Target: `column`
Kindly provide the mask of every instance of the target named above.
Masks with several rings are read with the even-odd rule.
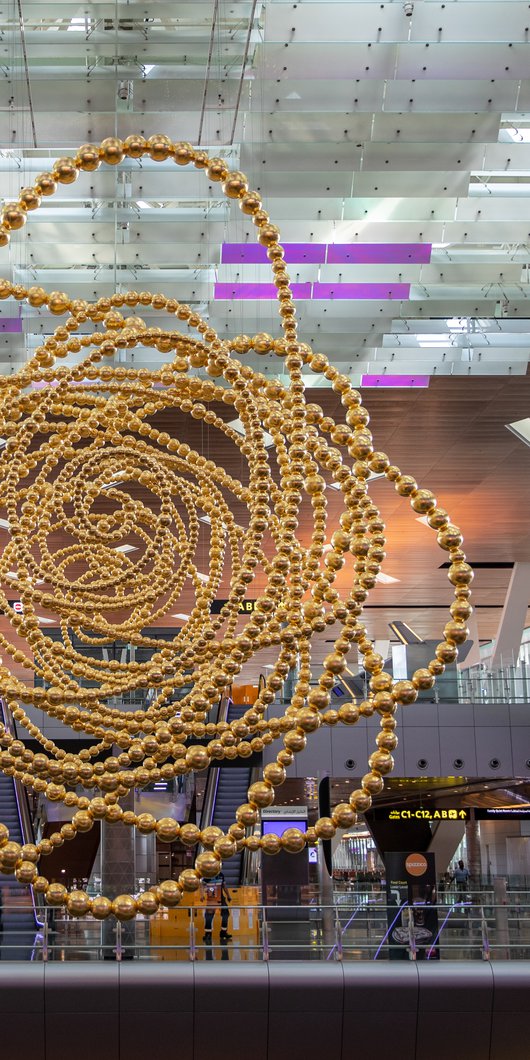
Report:
[[[135,872],[135,830],[120,823],[110,823],[103,821],[101,825],[101,890],[104,895],[112,899],[123,893],[134,894],[136,889]],[[112,950],[116,942],[116,919],[112,916],[102,923],[102,938],[105,959],[113,959]],[[122,924],[122,942],[131,952],[135,939],[135,921]],[[134,790],[121,800],[120,804],[124,810],[134,810]]]
[[[527,611],[530,598],[530,563],[516,562],[513,569],[495,641],[495,646],[491,662],[492,671],[503,666],[517,665],[522,635],[525,625]]]

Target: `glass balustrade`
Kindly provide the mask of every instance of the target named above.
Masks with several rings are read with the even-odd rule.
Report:
[[[204,908],[195,905],[160,911],[155,917],[122,924],[113,920],[111,932],[92,917],[70,918],[61,910],[43,909],[42,924],[30,939],[26,930],[17,928],[17,914],[27,910],[10,905],[2,909],[2,928],[0,932],[0,960],[66,961],[71,960],[221,960],[254,961],[274,960],[367,961],[412,960],[528,960],[530,956],[530,892],[510,892],[507,904],[498,905],[487,893],[480,902],[472,895],[460,898],[455,894],[434,906],[390,906],[383,894],[338,894],[332,903],[230,906],[229,939],[220,938],[220,917],[216,909],[211,936],[205,935]]]

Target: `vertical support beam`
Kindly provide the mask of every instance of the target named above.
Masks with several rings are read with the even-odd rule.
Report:
[[[491,665],[493,670],[505,665],[516,664],[524,628],[530,595],[530,563],[524,563],[516,562],[513,569],[497,633]]]
[[[477,890],[480,888],[481,870],[481,856],[480,847],[479,824],[475,819],[466,823],[465,828],[467,856],[468,858],[468,868],[472,882]]]
[[[101,828],[101,844],[100,848],[101,862],[102,893],[112,899],[123,893],[134,894],[136,889],[135,874],[135,832],[133,828],[118,824],[113,824],[103,821]],[[117,924],[113,916],[102,923],[102,937],[105,959],[110,959],[116,942],[115,929]],[[122,932],[122,941],[124,948],[128,946],[128,957],[133,954],[135,935],[134,921],[123,925]],[[134,791],[132,790],[121,801],[122,809],[127,810],[134,810]]]
[[[480,650],[480,645],[478,624],[475,612],[467,622],[469,630],[471,646],[464,660],[456,664],[459,671],[468,669],[472,667],[479,666],[481,661]]]

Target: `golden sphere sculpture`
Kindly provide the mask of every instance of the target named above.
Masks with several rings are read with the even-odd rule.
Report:
[[[244,845],[273,856],[282,849],[294,853],[349,826],[368,809],[393,767],[396,710],[414,701],[456,657],[466,636],[472,571],[462,550],[463,536],[431,494],[374,448],[368,413],[348,378],[298,338],[296,312],[278,231],[243,173],[230,171],[225,161],[161,134],[146,140],[139,134],[81,146],[74,157],[60,159],[1,212],[0,248],[60,185],[74,182],[80,173],[144,156],[204,171],[253,223],[269,258],[278,294],[281,333],[223,338],[190,307],[164,295],[141,291],[119,292],[92,302],[0,280],[0,294],[61,318],[24,367],[12,376],[0,376],[0,434],[7,442],[0,454],[1,509],[9,525],[9,539],[0,557],[0,582],[19,594],[24,614],[14,611],[0,590],[0,608],[13,625],[13,640],[0,633],[0,654],[28,671],[28,684],[0,663],[0,690],[15,718],[43,748],[36,754],[0,726],[0,770],[41,794],[74,810],[73,820],[31,848],[9,841],[9,830],[0,823],[0,871],[32,884],[51,906],[64,905],[71,914],[126,920],[175,905]],[[426,521],[451,559],[448,573],[455,599],[434,659],[407,681],[393,681],[367,634],[361,613],[385,555],[384,523],[368,492],[370,473],[382,474]],[[49,882],[37,867],[42,857],[101,819],[191,847],[203,846],[194,867],[138,896],[94,897]],[[376,712],[382,726],[359,789],[305,834],[293,828],[282,838],[252,834],[261,808],[271,805],[291,763],[321,724],[351,726]],[[281,746],[225,833],[192,825],[122,809],[119,801],[133,788],[207,768],[212,760],[243,758],[277,741]],[[257,651],[272,644],[278,647],[276,663],[245,716],[229,724],[209,722],[210,709]],[[331,689],[343,675],[351,646],[355,644],[370,677],[368,698],[330,710]],[[219,432],[223,450],[234,448],[239,478],[177,436],[186,417]],[[28,704],[95,740],[76,755],[57,747],[25,713]],[[303,368],[325,375],[345,411],[339,423],[304,398]],[[163,646],[147,632],[176,608],[187,581],[192,583],[196,600],[181,629]],[[148,662],[109,660],[90,653],[118,639],[153,652]],[[286,382],[274,381],[244,364],[247,353],[278,355]],[[319,673],[311,668],[311,638],[329,625],[339,629]],[[296,660],[300,663],[292,699],[281,719],[266,714]],[[156,349],[163,366],[143,369],[119,361],[120,350]],[[155,691],[146,710],[131,712],[112,704],[138,689]],[[329,527],[325,490],[338,484],[343,507],[337,526]],[[240,606],[258,571],[266,585],[241,626]],[[195,559],[205,519],[209,526],[207,573]],[[53,641],[39,625],[40,614],[54,616],[62,638]],[[341,596],[334,583],[340,570],[347,570],[349,590]],[[311,543],[303,544],[296,532],[300,521],[311,526]],[[160,326],[147,326],[141,314],[147,309],[160,313]],[[227,599],[218,615],[211,612],[221,582]],[[138,557],[120,547],[133,537]],[[242,434],[229,425],[235,416],[241,421]]]

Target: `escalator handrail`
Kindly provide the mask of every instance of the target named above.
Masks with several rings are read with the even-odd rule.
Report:
[[[202,810],[201,813],[200,826],[201,830],[211,824],[216,800],[220,773],[220,767],[209,766],[208,776]],[[217,722],[226,722],[229,708],[232,703],[231,695],[226,696],[221,695],[219,702],[217,717]]]
[[[243,852],[243,857],[240,880],[241,885],[245,885],[249,880],[250,873],[251,871],[252,861],[255,860],[254,854],[246,846]],[[259,767],[255,766],[251,769],[250,778],[250,784],[251,784],[260,779],[261,773]]]
[[[21,832],[24,844],[35,844],[35,835],[29,807],[26,788],[17,777],[12,777],[14,788],[18,814],[21,828]],[[6,731],[16,738],[16,732],[14,720],[3,699],[0,696],[0,715]],[[34,918],[36,926],[40,928],[44,926],[43,920],[39,918],[35,893],[33,887],[30,887]]]

